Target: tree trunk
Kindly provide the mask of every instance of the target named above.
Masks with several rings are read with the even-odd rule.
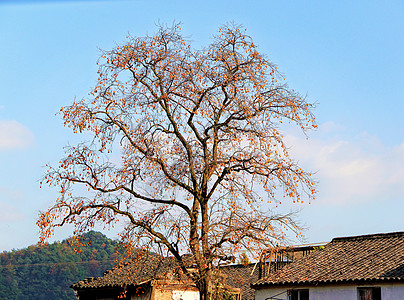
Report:
[[[211,263],[209,260],[211,254],[210,252],[208,240],[208,230],[209,222],[207,201],[204,198],[201,202],[201,215],[202,221],[201,232],[202,246],[204,266],[205,269],[201,272],[201,279],[200,299],[207,300],[213,300],[212,277],[212,272]],[[204,195],[202,195],[206,197],[206,188],[204,188]]]
[[[200,281],[200,284],[198,284],[198,287],[200,295],[200,300],[214,300],[212,297],[213,293],[212,292],[211,280],[210,276],[206,274]]]

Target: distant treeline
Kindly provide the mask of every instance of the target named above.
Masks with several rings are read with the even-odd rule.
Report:
[[[0,299],[76,299],[73,291],[70,287],[71,284],[89,277],[93,277],[102,276],[107,269],[111,269],[118,256],[116,249],[118,243],[97,232],[89,232],[84,235],[86,240],[91,240],[91,244],[84,247],[80,247],[81,253],[75,253],[73,247],[69,244],[68,240],[42,246],[30,246],[24,249],[7,252],[0,253]]]

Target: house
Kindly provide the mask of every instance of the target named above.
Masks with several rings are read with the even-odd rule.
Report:
[[[161,299],[188,300],[199,300],[199,292],[194,283],[187,278],[179,269],[178,264],[174,258],[170,257],[163,257],[155,254],[147,253],[143,253],[129,263],[126,264],[122,267],[107,271],[102,277],[90,278],[77,282],[70,287],[74,289],[79,300],[109,300],[116,299],[147,300]],[[259,279],[259,271],[254,264],[248,264],[246,265],[233,265],[225,266],[220,269],[223,280],[223,286],[233,295],[235,300],[254,300],[254,291],[250,285]]]
[[[257,291],[254,299],[259,300],[281,299],[302,300],[317,300],[321,299],[332,300],[404,300],[404,232],[389,233],[335,238],[331,242],[307,255],[260,279],[251,286]]]
[[[178,263],[172,257],[166,257],[146,252],[140,252],[130,263],[126,263],[122,266],[106,271],[102,277],[88,278],[76,283],[70,287],[74,289],[78,299],[85,300],[137,299],[141,300],[146,299],[182,299],[193,300],[199,299],[199,293],[196,287],[186,278],[179,271]]]

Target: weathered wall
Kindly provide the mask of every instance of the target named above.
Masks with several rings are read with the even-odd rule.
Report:
[[[154,288],[153,294],[151,299],[154,300],[172,300],[172,290],[168,289],[164,289],[159,287],[160,288]]]
[[[199,300],[199,292],[193,291],[176,290],[172,290],[156,289],[153,296],[153,300]],[[138,300],[138,298],[135,299]]]

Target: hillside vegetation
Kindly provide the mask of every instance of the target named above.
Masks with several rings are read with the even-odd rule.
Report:
[[[75,253],[73,247],[69,244],[68,240],[42,246],[30,246],[24,249],[0,253],[0,299],[76,299],[73,290],[69,287],[73,283],[86,278],[100,276],[108,269],[112,267],[118,255],[116,251],[117,242],[110,239],[98,232],[90,232],[85,234],[85,239],[91,240],[91,245],[80,248],[81,253]]]

